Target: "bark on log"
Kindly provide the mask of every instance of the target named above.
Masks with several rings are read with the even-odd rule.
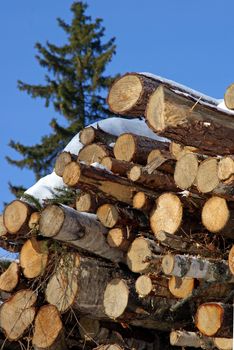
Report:
[[[63,176],[63,180],[65,184],[71,187],[75,188],[79,188],[85,191],[99,192],[108,198],[132,205],[132,201],[134,196],[137,192],[143,192],[153,198],[157,196],[157,193],[141,185],[137,184],[132,184],[132,182],[127,179],[111,174],[106,171],[90,166],[80,163],[72,162],[66,166]]]
[[[198,242],[192,242],[191,239],[187,239],[183,237],[165,232],[161,231],[156,234],[155,233],[155,237],[160,243],[160,244],[164,246],[179,252],[184,253],[195,255],[200,255],[206,257],[216,257],[217,253],[217,251],[213,251],[209,249],[210,248],[205,245]]]
[[[234,84],[232,83],[226,90],[224,96],[224,100],[226,107],[232,110],[234,109]]]
[[[182,204],[178,196],[172,193],[164,193],[156,199],[156,204],[155,208],[151,211],[150,222],[151,228],[155,236],[158,232],[163,231],[173,234],[178,230],[182,222],[183,208]]]
[[[123,261],[123,253],[115,248],[110,248],[106,241],[104,236],[107,232],[103,225],[100,224],[92,214],[86,214],[80,213],[73,209],[65,206],[49,205],[42,211],[39,225],[41,234],[46,237],[65,242],[68,244],[91,252],[115,262]]]
[[[76,210],[80,212],[83,212],[96,213],[98,207],[107,202],[107,200],[106,199],[96,195],[97,194],[92,194],[84,192],[80,192],[76,199]]]
[[[8,300],[1,305],[0,310],[0,327],[4,332],[8,340],[12,341],[17,340],[22,337],[27,328],[31,325],[34,319],[36,311],[34,305],[36,302],[37,296],[32,290],[26,289],[25,290],[21,290],[16,293]]]
[[[103,130],[98,126],[95,128],[91,126],[84,128],[80,133],[79,135],[80,141],[84,146],[94,143],[98,143],[99,142],[104,144],[108,144],[108,145],[115,142],[117,138],[118,137],[113,135],[109,133],[108,133]]]
[[[154,203],[153,199],[149,197],[143,192],[138,192],[134,195],[133,199],[133,203],[132,204],[134,208],[142,211],[147,213],[151,210],[154,205]]]
[[[34,209],[26,203],[22,201],[18,200],[15,200],[6,206],[3,216],[4,225],[9,233],[12,234],[23,235],[29,232],[29,228],[28,223],[32,212],[36,210]]]
[[[152,274],[150,275],[142,275],[137,278],[135,285],[136,291],[139,296],[143,298],[148,296],[152,296],[170,298],[168,299],[173,298],[173,296],[168,288],[168,279],[164,277],[157,276],[157,275]]]
[[[11,292],[17,285],[19,281],[20,270],[19,269],[19,264],[16,262],[12,262],[9,266],[0,276],[0,291]]]
[[[137,237],[132,243],[128,251],[127,256],[127,264],[129,268],[132,272],[140,273],[155,272],[160,272],[160,267],[162,256],[159,254],[163,253],[163,249],[157,245],[154,241],[144,237]]]
[[[221,338],[207,337],[203,335],[193,332],[183,331],[175,330],[177,331],[172,331],[170,334],[170,343],[172,346],[189,347],[207,349],[212,349],[217,348],[220,350],[232,350],[232,343],[233,339],[225,338]]]
[[[47,266],[49,256],[48,247],[48,242],[46,241],[39,241],[34,237],[25,242],[21,250],[20,255],[20,265],[22,269],[24,276],[29,279],[38,277],[43,275]]]
[[[207,230],[213,233],[219,233],[227,237],[234,238],[234,229],[233,225],[234,215],[234,209],[228,208],[227,201],[223,198],[215,196],[207,200],[203,207],[201,216],[202,220],[202,224],[207,228]]]
[[[208,282],[221,282],[234,283],[234,276],[230,273],[227,262],[223,260],[210,261],[210,260],[197,257],[182,255],[174,255],[168,254],[163,257],[162,262],[162,269],[165,274],[180,277],[190,277],[204,280]]]
[[[53,305],[43,305],[39,310],[36,316],[34,330],[32,340],[32,344],[35,350],[66,350],[67,348],[65,340],[65,334],[64,336],[63,326],[58,309]]]
[[[101,166],[102,165],[112,172],[121,176],[126,177],[128,172],[132,167],[134,164],[131,163],[123,160],[119,160],[115,158],[109,157],[104,157],[101,162]]]
[[[218,165],[218,176],[219,180],[223,181],[226,180],[230,179],[234,174],[234,156],[226,156],[219,160]]]
[[[168,150],[168,143],[152,139],[147,137],[134,134],[130,133],[125,133],[120,135],[117,140],[114,147],[114,154],[116,159],[146,165],[148,156],[150,152],[154,149],[164,150]]]
[[[223,155],[234,154],[233,136],[234,124],[232,115],[219,110],[215,107],[202,105],[199,101],[192,100],[182,95],[177,94],[171,90],[161,85],[155,91],[150,97],[146,108],[145,117],[150,128],[161,135],[167,137],[172,140],[185,145],[190,145],[199,148],[205,154],[209,154],[214,155],[218,154]]]
[[[149,226],[147,218],[144,214],[139,211],[130,208],[126,208],[110,204],[104,204],[98,208],[97,212],[97,216],[99,220],[105,227],[109,228],[113,228],[114,226],[118,226],[137,227],[140,229],[146,228]]]
[[[70,163],[72,161],[76,161],[77,159],[77,155],[75,155],[69,152],[65,151],[61,152],[56,159],[55,165],[55,169],[54,170],[57,175],[61,177],[62,176],[66,165]]]
[[[94,143],[83,147],[79,152],[77,160],[83,162],[84,162],[89,165],[96,162],[100,163],[103,158],[107,156],[113,156],[113,153],[112,148],[109,147],[109,146],[99,143]]]
[[[221,303],[217,303],[211,302],[213,303],[205,303],[199,306],[196,313],[195,320],[195,325],[199,330],[203,334],[207,336],[212,336],[229,338],[233,337],[233,305],[226,305]]]
[[[195,182],[198,170],[198,168],[199,164],[197,155],[192,153],[188,153],[178,159],[176,163],[174,175],[174,179],[175,183],[180,189],[185,189],[183,190],[190,188]]]
[[[130,245],[134,239],[135,237],[135,232],[131,229],[128,227],[121,227],[117,228],[110,229],[107,236],[107,243],[108,243],[110,247],[117,248],[125,252],[126,251],[127,251]]]

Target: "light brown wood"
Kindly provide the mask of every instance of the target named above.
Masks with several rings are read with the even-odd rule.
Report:
[[[18,234],[16,235],[23,234],[21,235],[28,233],[30,229],[29,230],[28,222],[33,211],[36,211],[26,203],[22,201],[18,200],[14,200],[14,201],[7,205],[4,211],[3,217],[4,223],[4,225],[9,233],[14,234]]]
[[[203,207],[201,216],[202,218],[202,222],[206,229],[213,233],[220,233],[225,236],[233,238],[234,236],[234,230],[233,223],[234,215],[234,211],[229,209],[227,201],[223,198],[217,196],[213,196],[207,200]]]
[[[150,174],[155,170],[157,169],[166,173],[173,174],[174,174],[175,166],[175,160],[171,158],[173,157],[167,152],[161,151],[157,149],[155,149],[150,152],[147,158],[147,165],[145,166],[145,170]]]
[[[127,172],[132,168],[133,164],[123,160],[119,160],[111,157],[104,157],[101,162],[102,165],[112,172],[121,176],[127,177]]]
[[[94,350],[123,350],[125,349],[117,344],[108,344],[106,345],[101,345],[93,349]]]
[[[226,107],[232,110],[234,109],[234,84],[232,83],[233,84],[229,85],[225,92],[224,96],[224,100]]]
[[[234,157],[232,156],[226,156],[219,160],[218,165],[218,176],[219,180],[223,181],[226,180],[230,179],[230,177],[234,175]]]
[[[182,222],[183,208],[182,204],[178,196],[172,193],[164,193],[156,199],[156,204],[155,208],[151,211],[150,222],[151,228],[155,236],[158,232],[163,231],[173,234],[178,230]]]
[[[168,283],[168,287],[172,295],[173,295],[177,298],[183,298],[181,299],[188,297],[192,292],[194,288],[195,284],[194,278],[181,278],[173,276],[169,279]]]
[[[98,126],[95,128],[91,126],[84,128],[80,133],[79,135],[80,141],[83,145],[88,145],[94,143],[100,142],[106,144],[114,143],[116,141],[117,137],[113,135],[108,133],[103,130]]]
[[[65,206],[49,205],[42,211],[39,225],[41,234],[45,237],[52,238],[59,241],[65,242],[72,246],[80,248],[116,262],[123,261],[123,253],[115,248],[111,248],[106,242],[105,235],[107,233],[107,229],[102,224],[98,222],[93,214],[84,213],[80,213],[73,209]]]
[[[77,155],[75,155],[69,152],[65,151],[61,152],[56,159],[55,165],[55,169],[54,170],[56,174],[57,175],[61,177],[64,171],[66,165],[70,163],[72,161],[76,161],[77,159]]]
[[[228,259],[229,268],[232,274],[234,275],[234,244],[230,250],[229,254]]]
[[[191,146],[184,146],[173,141],[172,141],[169,146],[169,148],[171,155],[174,159],[178,160],[183,156],[186,154],[195,152],[195,153],[199,151],[198,148]]]
[[[96,213],[97,210],[99,206],[100,206],[108,201],[106,198],[102,197],[99,196],[93,193],[92,194],[87,192],[80,192],[77,197],[76,200],[76,210],[80,212],[83,212]]]
[[[16,262],[12,262],[9,266],[0,276],[0,291],[10,292],[14,290],[17,285],[19,281],[20,270],[19,269],[19,264]]]
[[[21,250],[20,255],[20,265],[22,269],[24,276],[29,279],[38,277],[43,275],[47,266],[49,256],[48,245],[48,241],[39,241],[34,237],[25,242]]]
[[[219,183],[218,172],[218,163],[216,159],[214,158],[208,158],[203,161],[199,166],[197,173],[197,177],[196,182],[198,190],[203,193],[207,193],[212,191],[213,190],[217,187]]]
[[[32,344],[35,350],[66,350],[67,348],[66,344],[63,330],[63,326],[58,309],[53,305],[43,305],[39,310],[36,316],[34,330],[32,340]]]
[[[36,311],[34,305],[36,303],[37,297],[35,293],[32,290],[27,289],[21,290],[16,293],[8,300],[3,303],[0,308],[0,326],[3,331],[8,339],[12,341],[20,339],[29,326],[31,325],[34,319]]]
[[[192,153],[187,153],[179,158],[176,163],[174,175],[174,180],[177,186],[181,189],[187,189],[191,187],[194,183],[197,175],[198,169],[198,164],[199,166],[197,155]]]
[[[116,159],[125,161],[132,162],[145,165],[147,163],[147,159],[149,154],[153,149],[157,149],[161,150],[168,149],[168,143],[152,139],[147,137],[134,134],[130,133],[125,133],[120,135],[117,140],[114,147],[114,154]]]
[[[149,296],[153,296],[169,298],[173,298],[173,296],[169,290],[168,287],[168,281],[165,277],[161,277],[153,274],[151,275],[142,275],[138,277],[135,284],[136,292],[138,293],[139,297],[143,298]]]
[[[149,197],[143,192],[137,192],[133,198],[133,202],[132,204],[134,208],[140,210],[144,212],[149,212],[152,208],[154,204],[154,203],[153,199]]]
[[[207,336],[211,336],[232,338],[233,334],[232,335],[233,327],[233,305],[224,305],[226,304],[211,302],[213,303],[205,303],[199,306],[196,313],[195,320],[195,324],[201,333]]]
[[[28,225],[31,230],[33,229],[36,230],[38,229],[40,216],[40,212],[36,212],[38,211],[34,212],[33,212],[30,217],[29,220]]]
[[[110,229],[107,236],[107,241],[111,248],[112,247],[117,248],[124,251],[127,251],[130,245],[134,239],[135,235],[135,234],[132,229],[131,229],[128,227],[121,227],[117,228]]]
[[[4,224],[3,219],[3,215],[0,215],[0,237],[3,237],[7,235],[7,230]]]
[[[132,243],[128,250],[127,257],[127,264],[130,270],[137,273],[146,273],[150,271],[156,272],[160,270],[161,255],[160,255],[163,251],[154,241],[144,237],[137,237]]]
[[[113,153],[111,148],[106,145],[98,143],[94,143],[83,147],[79,152],[77,160],[83,162],[84,162],[89,165],[96,162],[100,163],[103,158],[107,156],[113,156]]]

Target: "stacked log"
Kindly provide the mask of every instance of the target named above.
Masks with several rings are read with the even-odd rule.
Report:
[[[219,110],[212,100],[185,88],[151,76],[131,73],[119,78],[110,89],[108,100],[110,110],[117,114],[131,116],[144,116],[150,129],[170,139],[164,142],[130,132],[115,136],[97,127],[87,127],[80,134],[80,141],[84,146],[77,155],[63,151],[57,158],[55,171],[69,188],[76,189],[73,208],[61,203],[45,204],[40,212],[24,201],[18,199],[7,205],[0,219],[0,243],[10,250],[17,246],[20,253],[19,260],[3,265],[0,277],[0,326],[3,332],[2,341],[17,347],[17,342],[24,344],[28,342],[33,349],[117,349],[170,349],[175,348],[232,349],[233,332],[234,247],[231,240],[234,236],[234,179],[234,121],[230,113]]]

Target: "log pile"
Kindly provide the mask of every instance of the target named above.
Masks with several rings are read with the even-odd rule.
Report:
[[[133,117],[144,116],[147,124],[154,132],[169,138],[164,142],[130,132],[115,136],[99,128],[87,127],[79,134],[83,147],[77,156],[68,152],[61,153],[56,160],[55,171],[69,188],[80,191],[74,199],[74,205],[69,206],[59,203],[45,203],[40,211],[26,201],[16,200],[7,205],[0,219],[0,245],[6,249],[20,251],[19,260],[3,266],[0,277],[0,327],[2,331],[0,339],[3,348],[19,349],[23,346],[37,350],[72,349],[98,349],[102,350],[195,348],[206,349],[232,349],[233,327],[234,249],[232,242],[234,230],[234,118],[230,113],[219,110],[215,103],[203,96],[146,75],[126,74],[115,82],[111,88],[107,100],[111,111],[118,115]],[[231,102],[230,92],[226,99]]]

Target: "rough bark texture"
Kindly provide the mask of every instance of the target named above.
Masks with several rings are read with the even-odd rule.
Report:
[[[73,209],[68,207],[63,206],[49,205],[42,211],[40,221],[40,231],[43,236],[49,237],[59,241],[65,242],[70,245],[83,249],[116,262],[123,261],[123,253],[114,248],[110,248],[105,239],[105,235],[107,231],[96,219],[92,214],[87,214],[80,213]]]
[[[103,130],[98,126],[95,128],[91,126],[89,127],[87,127],[81,131],[79,136],[80,138],[80,142],[85,146],[90,144],[100,142],[106,144],[110,144],[115,142],[117,138],[117,137],[111,134],[106,132]]]
[[[96,162],[100,163],[103,158],[107,156],[113,156],[113,153],[112,148],[106,145],[99,143],[94,143],[83,147],[80,151],[77,159],[79,161],[84,162],[87,164],[91,164]]]

